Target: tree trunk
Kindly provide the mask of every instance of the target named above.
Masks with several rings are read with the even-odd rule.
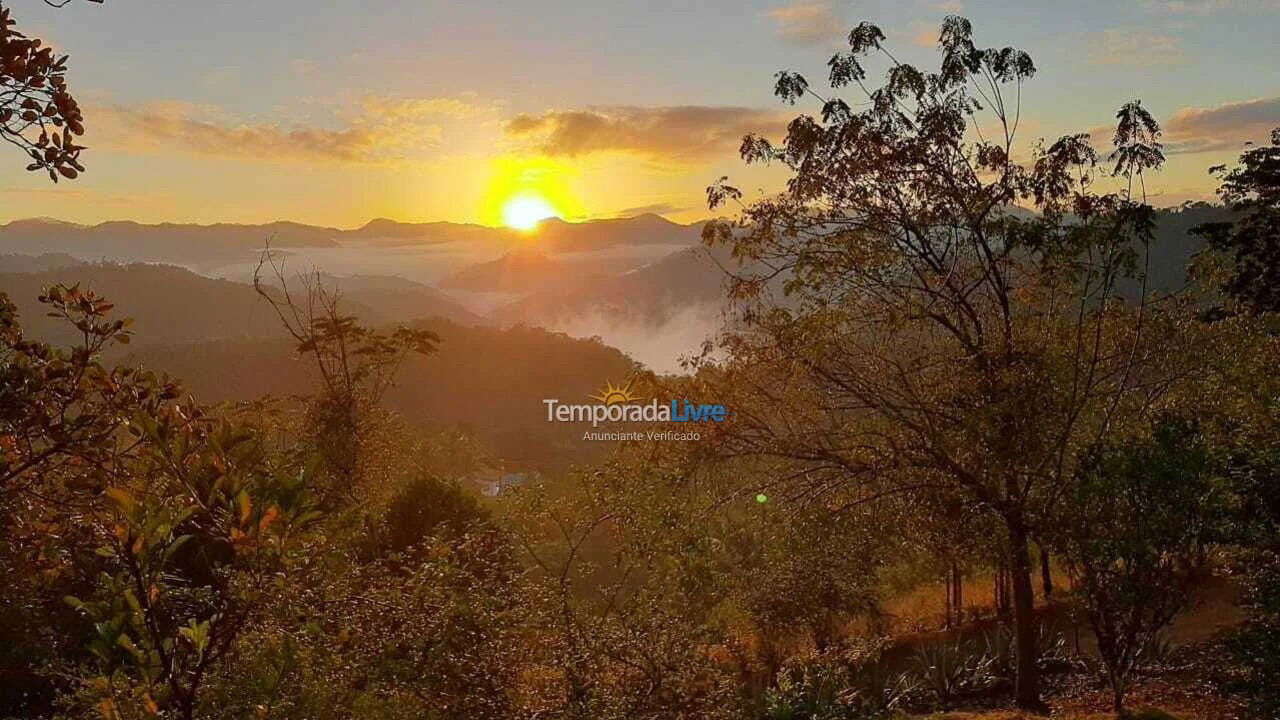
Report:
[[[1024,709],[1039,710],[1043,708],[1039,692],[1037,632],[1028,532],[1017,518],[1009,520],[1010,557],[1009,577],[1012,588],[1017,658],[1015,689],[1015,698],[1018,705]]]
[[[1006,606],[1004,594],[1004,578],[1003,561],[995,568],[994,577],[994,587],[993,591],[994,597],[995,609],[997,616],[1004,617]]]
[[[1005,567],[1005,562],[1001,562],[1000,566],[996,569],[996,615],[1000,615],[1002,619],[1009,617],[1009,571]]]
[[[953,601],[952,603],[958,624],[962,626],[965,622],[963,608],[963,581],[958,564],[953,563],[951,570],[951,577],[953,588]]]
[[[945,604],[944,605],[944,627],[949,631],[952,627],[952,610],[953,600],[952,577],[949,571],[944,573]]]
[[[1044,595],[1046,602],[1050,600],[1053,592],[1053,584],[1051,572],[1050,554],[1048,549],[1044,546],[1040,544],[1039,549],[1041,578],[1042,582]]]

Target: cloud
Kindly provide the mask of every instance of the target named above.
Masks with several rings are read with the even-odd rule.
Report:
[[[770,10],[765,13],[776,22],[778,36],[788,42],[800,45],[820,45],[841,39],[847,30],[842,21],[833,10],[829,2],[793,0],[789,5]]]
[[[1267,12],[1280,10],[1280,0],[1143,0],[1144,7],[1149,10],[1173,14],[1203,16],[1221,13],[1238,12]]]
[[[1089,58],[1093,64],[1108,65],[1128,65],[1146,67],[1175,64],[1183,60],[1184,55],[1177,37],[1139,30],[1117,29],[1107,29],[1098,34],[1094,41],[1095,48]]]
[[[1186,107],[1175,112],[1163,125],[1167,153],[1191,153],[1243,148],[1244,142],[1266,143],[1272,129],[1280,126],[1280,96],[1225,104],[1210,108]]]
[[[579,156],[599,152],[620,152],[642,155],[661,160],[684,162],[704,159],[736,150],[745,134],[752,132],[773,136],[784,134],[787,116],[775,111],[743,107],[719,106],[675,106],[659,107],[613,106],[566,111],[550,111],[540,115],[518,115],[507,123],[505,131],[512,136],[532,138],[540,152],[553,156]]]
[[[495,110],[494,106],[475,103],[470,98],[442,97],[418,98],[391,98],[379,96],[367,96],[361,104],[366,115],[381,117],[385,121],[410,121],[442,117],[461,120],[470,119],[493,114]]]
[[[333,127],[303,124],[285,124],[269,121],[243,122],[227,117],[219,108],[177,101],[159,101],[136,105],[106,104],[91,108],[93,145],[138,152],[152,151],[159,146],[175,147],[193,154],[268,161],[378,164],[400,161],[439,146],[445,132],[439,120],[464,118],[490,111],[455,98],[389,98],[372,96],[364,99],[355,115]]]

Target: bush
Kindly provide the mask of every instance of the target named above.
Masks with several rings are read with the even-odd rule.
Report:
[[[1252,564],[1253,571],[1248,576],[1247,601],[1251,614],[1249,622],[1228,641],[1228,648],[1242,672],[1231,689],[1247,696],[1252,711],[1260,718],[1280,718],[1280,553],[1255,553]]]
[[[852,644],[789,661],[778,674],[775,687],[766,692],[762,716],[770,720],[860,720],[884,717],[900,707],[916,687],[908,673],[892,673],[881,658],[888,641],[874,640]]]
[[[382,522],[378,540],[379,549],[386,554],[404,551],[429,537],[456,539],[464,535],[471,525],[487,521],[489,516],[476,499],[460,487],[458,483],[446,481],[432,476],[423,476],[410,481],[391,499]]]

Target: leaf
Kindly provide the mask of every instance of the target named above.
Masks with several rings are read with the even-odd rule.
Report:
[[[124,513],[131,513],[136,507],[136,502],[128,491],[119,487],[111,487],[105,490],[106,496]]]
[[[162,556],[162,565],[167,565],[172,558],[185,544],[193,539],[193,535],[187,534],[178,537],[166,548]]]
[[[264,533],[277,518],[279,515],[280,511],[278,506],[273,504],[264,512],[259,524],[259,532]]]
[[[252,502],[247,492],[243,490],[237,495],[237,500],[240,514],[239,521],[242,526],[248,522],[252,512]]]

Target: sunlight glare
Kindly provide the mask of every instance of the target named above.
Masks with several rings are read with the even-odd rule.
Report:
[[[524,231],[528,231],[534,229],[540,221],[557,215],[556,211],[545,199],[538,195],[530,193],[513,196],[503,205],[502,212],[504,223],[509,227]]]

